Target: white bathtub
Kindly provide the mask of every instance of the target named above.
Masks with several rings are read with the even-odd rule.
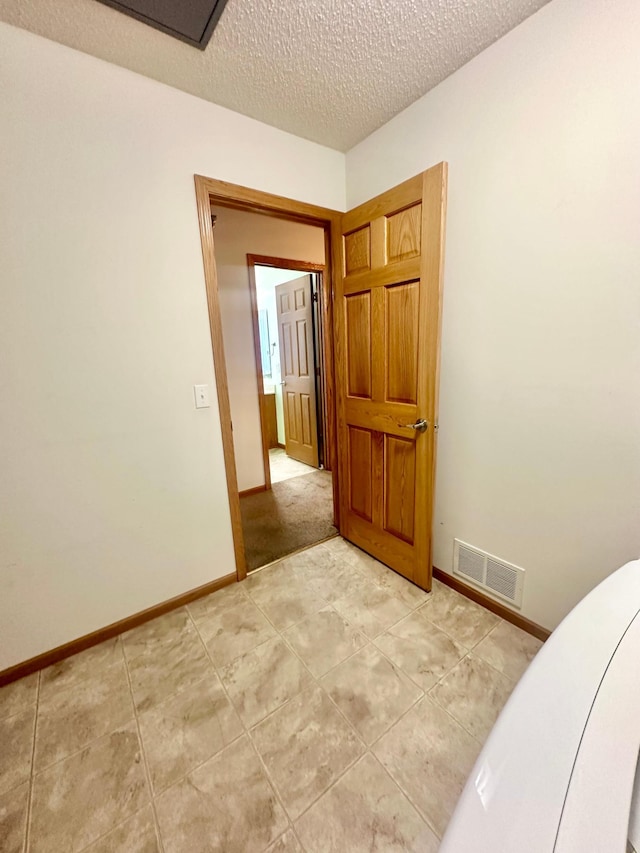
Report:
[[[639,817],[640,785],[636,785],[633,809],[632,798],[640,744],[640,561],[634,561],[617,570],[579,603],[552,634],[521,679],[497,721],[466,784],[441,845],[441,853],[611,853],[625,853],[628,835],[640,852],[640,820],[629,821],[630,811]]]

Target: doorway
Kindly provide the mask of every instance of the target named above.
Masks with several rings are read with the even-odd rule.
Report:
[[[248,277],[251,293],[253,337],[263,448],[265,490],[240,495],[243,530],[248,572],[335,535],[331,465],[325,452],[325,378],[322,343],[324,336],[321,307],[325,264],[279,257],[247,254]]]
[[[432,531],[438,419],[439,360],[448,164],[442,162],[344,213],[197,176],[195,182],[229,498],[239,580],[247,575],[238,487],[234,466],[233,429],[230,415],[210,204],[221,203],[236,209],[260,211],[274,217],[320,225],[325,235],[327,274],[324,281],[324,311],[329,312],[324,345],[328,386],[325,397],[329,409],[327,447],[334,473],[333,488],[336,524],[343,536],[426,591],[432,588]]]
[[[247,263],[252,309],[254,349],[260,406],[265,486],[320,469],[331,470],[331,461],[326,446],[328,408],[326,401],[327,386],[323,345],[326,337],[322,307],[326,264],[287,258],[247,254]]]
[[[327,410],[324,348],[324,288],[326,265],[324,229],[315,225],[270,217],[260,212],[232,209],[218,203],[212,206],[217,280],[225,355],[242,538],[248,572],[335,535],[331,455],[327,451],[325,416]]]

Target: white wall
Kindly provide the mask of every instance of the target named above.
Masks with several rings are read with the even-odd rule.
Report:
[[[527,568],[523,613],[550,628],[598,581],[640,551],[640,7],[636,0],[555,0],[355,148],[347,156],[348,203],[350,207],[443,159],[450,163],[441,382],[441,409],[435,521],[435,565],[450,571],[454,535]]]
[[[246,254],[255,254],[324,264],[324,230],[318,227],[285,221],[269,216],[216,207],[213,211],[217,217],[214,235],[224,339],[238,484],[241,491],[265,484],[264,474],[250,297]]]
[[[344,207],[344,156],[23,31],[0,24],[0,198],[0,403],[0,670],[147,607],[234,571],[234,565],[193,181],[195,172],[335,208]],[[192,384],[210,383],[211,409],[194,411]]]

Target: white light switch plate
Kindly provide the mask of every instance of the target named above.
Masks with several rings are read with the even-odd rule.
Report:
[[[210,406],[209,395],[209,389],[208,385],[205,384],[201,385],[194,385],[195,408],[207,408]]]

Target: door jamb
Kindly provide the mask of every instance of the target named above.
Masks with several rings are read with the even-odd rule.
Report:
[[[262,368],[255,271],[255,266],[267,266],[296,271],[303,273],[320,272],[324,281],[326,274],[326,264],[319,264],[303,261],[299,261],[269,256],[256,255],[248,253],[247,260],[252,316],[253,339],[259,402],[259,411],[262,443],[265,484],[265,490],[271,490],[271,480],[266,415],[266,396],[264,392],[264,378]]]
[[[338,239],[341,214],[337,211],[198,175],[194,175],[195,189],[204,271],[215,378],[217,391],[226,478],[236,565],[237,580],[243,580],[247,574],[237,478],[225,356],[224,349],[211,210],[211,204],[275,216],[282,219],[323,227],[325,235],[325,257],[326,273],[323,277],[324,302],[323,318],[326,335],[325,352],[325,366],[327,382],[327,419],[329,428],[325,443],[333,472],[334,523],[339,529],[339,487],[337,475],[337,463],[334,360],[333,355],[333,299],[334,257],[332,253]]]

